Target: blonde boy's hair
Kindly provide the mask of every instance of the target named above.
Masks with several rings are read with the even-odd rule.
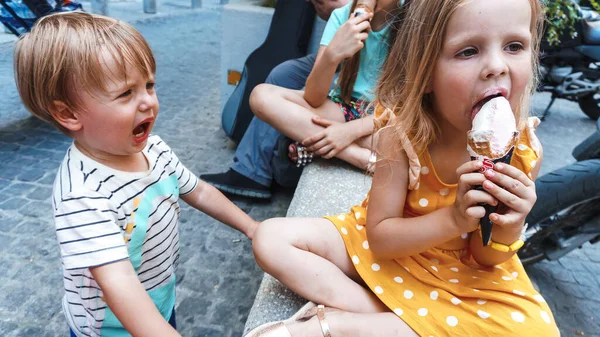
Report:
[[[429,0],[425,1],[413,0],[405,2],[409,5],[403,6],[401,16],[402,20],[398,25],[399,32],[391,47],[389,55],[382,69],[377,90],[377,98],[375,102],[379,117],[376,124],[379,128],[387,124],[394,129],[394,134],[399,137],[409,136],[417,151],[422,151],[427,145],[436,141],[439,130],[434,118],[430,100],[426,93],[426,89],[432,77],[432,73],[442,48],[445,31],[450,18],[455,11],[470,0]],[[544,12],[539,0],[529,0],[532,12],[530,27],[532,38],[532,56],[531,63],[534,73],[515,115],[517,121],[523,121],[528,115],[529,101],[537,84],[539,43],[544,16]],[[398,117],[391,119],[390,113]]]
[[[14,54],[15,79],[20,96],[26,108],[34,115],[52,124],[68,135],[68,131],[53,118],[51,111],[55,102],[61,102],[71,109],[82,109],[74,88],[82,88],[92,95],[96,92],[106,93],[109,82],[126,79],[126,66],[133,67],[149,78],[155,73],[156,65],[151,49],[139,32],[129,24],[112,18],[81,12],[69,12],[49,15],[39,20],[30,32],[21,37],[17,42]],[[114,59],[117,71],[111,71],[106,68],[106,54]]]

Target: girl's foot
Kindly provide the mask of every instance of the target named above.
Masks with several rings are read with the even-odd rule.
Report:
[[[305,166],[312,161],[313,157],[313,153],[309,151],[303,146],[297,142],[291,142],[288,147],[288,155],[291,161],[295,163],[297,167]]]
[[[303,310],[309,306],[310,306],[312,302],[310,302],[292,317],[284,321],[267,323],[251,331],[246,337],[282,337],[305,336],[317,336],[321,334],[325,337],[332,337],[329,326],[325,318],[325,307],[321,305],[312,308],[308,310]]]

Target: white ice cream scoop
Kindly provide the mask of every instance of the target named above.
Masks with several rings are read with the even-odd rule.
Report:
[[[504,156],[518,140],[519,134],[517,130],[515,117],[509,102],[504,97],[499,96],[485,103],[480,110],[475,116],[472,123],[472,128],[468,133],[468,149],[472,157],[482,156],[487,158],[494,159]]]

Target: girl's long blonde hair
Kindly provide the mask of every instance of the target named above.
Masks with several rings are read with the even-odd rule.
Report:
[[[382,69],[378,85],[376,99],[377,113],[376,128],[387,126],[394,128],[394,134],[399,137],[408,136],[418,152],[423,151],[426,146],[436,141],[439,131],[426,90],[442,47],[445,30],[452,14],[462,5],[470,0],[414,0],[405,1],[398,26],[399,30]],[[542,34],[543,10],[539,0],[529,0],[532,11],[532,18],[530,26],[532,37],[532,57],[531,62],[534,73],[523,97],[519,108],[515,113],[516,120],[523,121],[528,115],[529,100],[537,85],[539,42]]]

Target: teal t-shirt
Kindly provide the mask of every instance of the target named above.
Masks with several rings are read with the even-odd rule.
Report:
[[[389,24],[379,31],[375,31],[371,30],[365,43],[365,47],[360,52],[361,54],[358,74],[353,88],[353,92],[352,96],[357,99],[372,101],[374,97],[377,81],[379,77],[381,68],[387,56],[389,47],[387,40],[387,33],[389,29]],[[350,14],[351,3],[343,7],[334,10],[329,19],[323,33],[320,44],[325,47],[330,43],[337,31],[348,19]],[[331,96],[341,94],[336,80],[336,87],[328,94]]]

